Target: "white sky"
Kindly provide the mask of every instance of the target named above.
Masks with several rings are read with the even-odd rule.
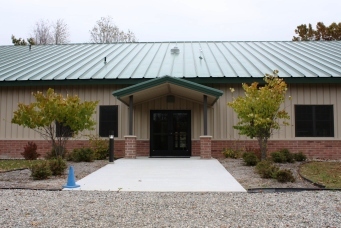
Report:
[[[294,30],[298,25],[311,23],[315,29],[316,22],[322,21],[326,25],[336,22],[341,22],[341,0],[326,0],[322,1],[312,0],[191,0],[99,0],[92,1],[86,0],[0,0],[0,45],[12,45],[10,35],[14,34],[18,38],[28,38],[32,32],[35,24],[40,19],[49,20],[54,22],[58,19],[63,19],[69,28],[71,43],[83,43],[90,42],[89,31],[101,17],[111,16],[115,24],[121,29],[125,31],[129,29],[134,32],[139,41],[261,41],[289,41],[295,35]]]

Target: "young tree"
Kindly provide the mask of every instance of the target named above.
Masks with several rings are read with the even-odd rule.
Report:
[[[20,103],[18,105],[18,110],[14,112],[14,116],[11,122],[18,125],[32,129],[39,133],[44,138],[50,141],[56,156],[63,156],[65,146],[69,138],[75,136],[83,130],[91,130],[96,123],[92,120],[92,115],[95,111],[96,106],[98,102],[81,102],[79,96],[68,96],[65,98],[61,95],[54,92],[51,88],[47,90],[46,95],[39,91],[33,95],[37,101],[27,105]]]
[[[91,41],[95,43],[105,43],[126,42],[135,42],[136,38],[135,39],[135,34],[129,30],[126,34],[125,32],[120,30],[118,26],[117,26],[112,22],[112,18],[109,16],[107,17],[103,17],[99,20],[96,23],[94,27],[90,31]]]
[[[280,110],[280,105],[284,102],[287,89],[287,86],[285,82],[277,76],[278,72],[276,69],[271,76],[269,73],[265,75],[264,80],[266,84],[264,86],[260,86],[257,82],[252,83],[250,86],[244,83],[241,85],[245,92],[245,96],[239,96],[238,98],[234,98],[233,101],[227,104],[237,113],[239,121],[234,128],[239,130],[239,134],[247,136],[251,138],[256,138],[260,147],[262,160],[266,158],[267,148],[267,143],[274,130],[280,129],[280,119],[283,119],[282,125],[289,125],[285,120],[290,118],[288,114],[284,109]],[[231,93],[235,90],[231,88]]]

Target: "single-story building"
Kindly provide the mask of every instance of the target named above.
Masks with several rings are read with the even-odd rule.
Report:
[[[221,157],[223,148],[231,148],[258,147],[257,142],[240,135],[233,127],[238,121],[235,113],[226,104],[232,100],[231,87],[235,89],[233,96],[243,95],[241,83],[261,82],[265,74],[279,69],[279,75],[289,85],[287,94],[292,100],[287,99],[283,105],[291,117],[289,126],[284,126],[271,137],[268,148],[269,152],[286,147],[293,152],[301,151],[311,158],[341,159],[341,57],[341,41],[284,42],[150,42],[99,44],[76,44],[20,46],[0,46],[0,158],[12,158],[19,157],[28,141],[35,141],[38,146],[38,152],[43,153],[51,149],[49,144],[35,131],[10,123],[19,102],[27,104],[35,100],[31,92],[46,91],[49,87],[62,94],[78,95],[82,100],[99,101],[96,112],[93,116],[97,123],[95,130],[82,133],[86,135],[92,134],[107,138],[110,131],[114,131],[115,149],[115,156],[187,157],[191,156],[214,157]],[[81,136],[68,141],[68,149],[88,145],[87,137]]]

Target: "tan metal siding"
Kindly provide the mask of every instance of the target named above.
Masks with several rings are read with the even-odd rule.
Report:
[[[27,104],[35,101],[32,93],[39,91],[45,92],[49,87],[0,87],[0,103],[1,107],[0,114],[1,119],[0,124],[0,139],[17,139],[28,140],[41,139],[40,135],[31,129],[21,127],[10,122],[13,117],[13,113],[17,108],[19,102]],[[96,109],[96,113],[92,116],[98,124],[99,119],[99,105],[119,105],[119,111],[118,115],[119,121],[119,138],[123,138],[123,136],[127,134],[128,130],[128,108],[110,94],[115,90],[122,88],[122,86],[110,85],[102,85],[100,86],[51,86],[51,88],[55,89],[55,92],[63,94],[63,96],[70,95],[78,95],[83,102],[84,100],[91,101],[99,101],[98,107]],[[97,125],[95,130],[82,132],[82,135],[94,134],[98,134],[99,130]]]
[[[341,112],[341,85],[335,84],[311,85],[291,84],[288,88],[287,96],[292,95],[292,101],[286,100],[283,105],[291,117],[290,121],[290,126],[283,127],[280,131],[274,133],[273,139],[284,139],[289,140],[295,138],[295,133],[294,104],[332,104],[334,107],[334,138],[323,138],[326,139],[341,139],[340,128],[341,130],[341,123],[339,115]],[[191,110],[192,139],[198,139],[203,132],[203,122],[202,105],[182,98],[175,97],[174,103],[166,103],[166,97],[161,97],[145,103],[136,105],[134,109],[134,134],[140,139],[149,139],[150,123],[150,110]],[[41,91],[46,91],[47,87],[0,87],[0,139],[18,139],[29,140],[40,139],[39,134],[32,130],[23,128],[11,123],[13,115],[13,111],[17,109],[18,102],[22,102],[27,104],[34,101],[32,92]],[[238,135],[238,131],[233,129],[233,125],[237,124],[238,120],[236,115],[231,108],[227,106],[227,102],[232,101],[232,94],[229,88],[232,87],[236,90],[233,95],[236,97],[244,94],[241,85],[216,84],[211,86],[224,92],[224,93],[214,105],[208,109],[208,134],[213,136],[214,140],[239,139],[247,139],[246,137]],[[118,133],[119,139],[123,139],[124,135],[128,135],[128,107],[111,95],[112,92],[123,87],[118,85],[97,85],[93,86],[54,86],[55,91],[64,95],[77,95],[83,100],[99,101],[99,105],[119,105],[119,110],[118,116],[119,120]],[[83,134],[98,134],[98,125],[95,130],[83,132]],[[99,120],[99,107],[97,107],[94,117],[97,123]]]
[[[297,104],[316,105],[329,104],[334,106],[334,137],[330,138],[322,138],[325,139],[341,139],[340,133],[341,125],[339,116],[341,112],[341,85],[336,84],[310,85],[292,84],[288,86],[287,97],[291,95],[293,100],[286,99],[284,104],[282,105],[289,114],[291,118],[289,121],[290,125],[282,127],[279,131],[274,132],[272,139],[284,139],[288,140],[293,139],[308,139],[306,138],[295,138],[295,127],[294,106]],[[213,138],[217,140],[232,139],[247,139],[243,136],[239,136],[237,130],[233,129],[233,125],[237,125],[238,120],[236,115],[231,108],[227,106],[227,102],[232,101],[232,94],[229,88],[231,87],[235,89],[234,96],[244,95],[241,85],[210,85],[224,92],[223,96],[218,101],[213,107]],[[312,138],[316,140],[320,138]]]

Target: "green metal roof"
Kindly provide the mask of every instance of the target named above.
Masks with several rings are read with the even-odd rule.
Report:
[[[58,81],[86,81],[94,83],[98,80],[136,80],[156,78],[168,75],[173,77],[199,81],[208,79],[215,83],[217,78],[231,80],[238,78],[244,79],[255,78],[262,78],[265,73],[269,73],[278,68],[280,77],[309,78],[341,78],[341,41],[322,41],[300,42],[285,41],[281,42],[220,42],[150,42],[103,44],[76,44],[54,45],[35,45],[30,48],[26,46],[0,46],[0,84],[26,82],[45,82],[58,83]]]

